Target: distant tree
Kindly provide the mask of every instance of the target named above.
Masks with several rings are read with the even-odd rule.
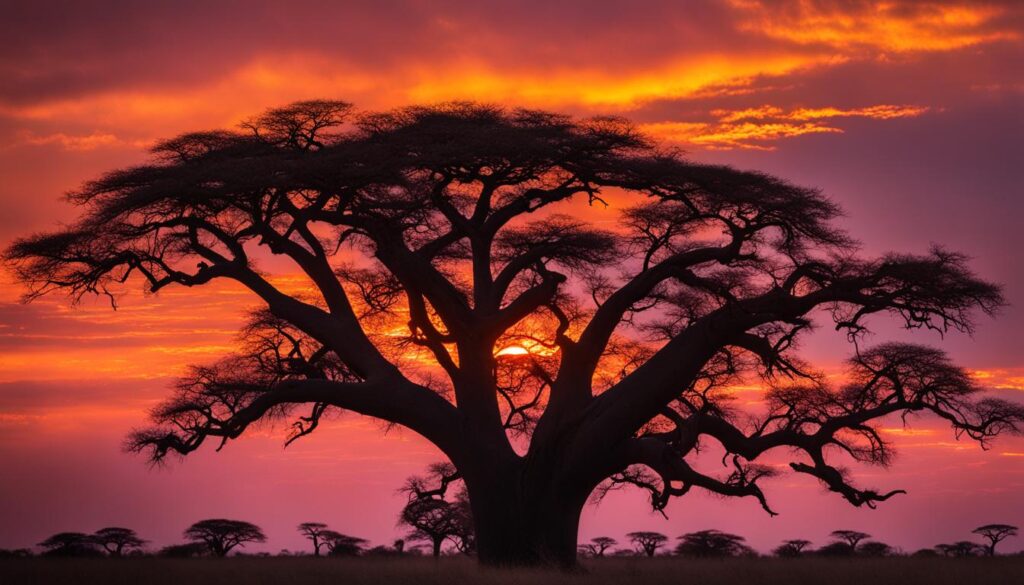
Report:
[[[980,535],[989,541],[989,545],[986,548],[987,554],[994,557],[996,545],[1003,540],[1009,537],[1018,535],[1018,527],[1006,524],[989,524],[974,529],[972,533]]]
[[[872,535],[866,533],[852,530],[835,530],[830,535],[837,540],[845,543],[849,546],[852,553],[857,552],[857,547],[860,542],[870,537]]]
[[[858,554],[874,557],[890,556],[896,552],[893,547],[885,543],[877,541],[866,541],[861,544],[857,550]]]
[[[824,545],[815,551],[814,551],[817,555],[834,557],[839,556],[850,556],[855,553],[848,543],[839,541],[835,541]]]
[[[88,556],[98,556],[102,554],[98,545],[90,535],[78,532],[61,532],[53,535],[38,544],[46,550],[42,555],[47,556],[67,556],[71,557]]]
[[[260,543],[266,541],[266,537],[258,526],[244,521],[224,519],[208,519],[197,522],[184,531],[185,538],[195,542],[200,542],[205,544],[215,556],[224,557],[233,549],[238,546],[243,546],[247,543],[254,542]]]
[[[987,550],[985,546],[969,541],[959,541],[951,544],[939,544],[934,547],[939,553],[945,556],[960,558],[978,556],[986,554]]]
[[[407,537],[411,540],[428,542],[431,546],[432,554],[435,558],[440,556],[443,544],[450,539],[457,539],[462,532],[461,520],[458,512],[451,503],[440,499],[427,498],[429,499],[416,499],[407,503],[400,514],[400,523],[410,526],[412,530]]]
[[[303,535],[312,542],[314,552],[314,556],[320,556],[320,552],[321,548],[325,543],[321,537],[322,533],[328,529],[327,525],[323,523],[311,522],[307,522],[299,525],[297,529]]]
[[[590,542],[581,546],[581,552],[590,556],[597,557],[604,557],[607,550],[612,547],[618,544],[617,540],[613,538],[604,536],[601,536],[592,538]]]
[[[431,464],[425,476],[411,476],[400,490],[410,499],[399,515],[399,524],[412,528],[408,536],[410,540],[429,543],[434,558],[440,557],[443,544],[447,541],[452,543],[460,552],[471,553],[475,545],[474,524],[468,498],[464,486],[451,501],[446,499],[452,486],[461,482],[461,476],[454,466],[446,462]]]
[[[104,548],[109,556],[120,557],[133,550],[140,550],[148,541],[141,539],[134,530],[120,527],[107,527],[97,531],[92,535],[92,539],[100,546]]]
[[[939,556],[939,552],[933,548],[924,548],[916,551],[911,554],[912,557],[927,558],[935,557]]]
[[[738,555],[749,554],[753,552],[751,548],[744,544],[744,537],[711,529],[693,532],[685,534],[679,537],[680,542],[675,549],[676,555],[703,558],[740,556]]]
[[[655,556],[657,550],[667,543],[668,537],[661,533],[650,531],[639,531],[627,534],[627,538],[637,547],[638,552],[643,552],[646,556],[651,557]]]
[[[794,557],[801,556],[805,548],[811,544],[811,541],[802,539],[794,539],[792,540],[787,540],[773,550],[773,554],[780,557]]]
[[[28,558],[34,556],[32,550],[25,548],[20,548],[18,549],[0,549],[0,558]]]
[[[203,542],[190,542],[186,543],[166,546],[160,549],[157,554],[162,557],[177,558],[187,558],[207,556],[212,553],[210,547]]]
[[[358,556],[362,551],[368,540],[361,538],[347,535],[331,530],[323,530],[320,534],[321,542],[326,545],[331,556]]]

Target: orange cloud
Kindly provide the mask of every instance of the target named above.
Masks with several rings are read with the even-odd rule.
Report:
[[[946,51],[996,41],[1020,39],[1020,33],[1000,20],[1006,11],[1002,7],[981,5],[977,3],[887,2],[867,2],[854,5],[808,0],[799,0],[782,6],[762,0],[731,0],[732,6],[740,10],[743,17],[739,27],[743,30],[804,45],[824,45],[845,50],[868,48],[891,52]]]
[[[324,56],[297,53],[257,59],[210,83],[188,87],[102,91],[82,96],[15,105],[0,105],[0,114],[23,123],[52,129],[51,133],[23,133],[24,144],[57,144],[69,150],[87,150],[104,146],[132,145],[141,148],[157,137],[198,128],[231,126],[269,106],[302,99],[333,97],[349,100],[366,109],[389,108],[407,104],[465,99],[542,108],[574,108],[601,112],[632,109],[652,100],[741,93],[755,78],[781,76],[840,61],[833,56],[786,54],[749,56],[721,54],[697,55],[650,67],[624,71],[609,71],[598,67],[549,71],[533,68],[505,69],[472,60],[426,65],[409,64],[401,70],[376,71]],[[90,130],[75,135],[63,132],[67,127],[80,127],[87,120]]]
[[[987,387],[1004,390],[1013,390],[1024,391],[1024,372],[1019,368],[1013,368],[1011,369],[979,369],[970,371],[971,376],[980,384]]]
[[[856,117],[882,120],[918,116],[928,111],[927,107],[907,105],[877,105],[863,108],[843,109],[834,107],[812,108],[800,108],[788,111],[776,106],[767,105],[759,107],[737,110],[715,110],[710,113],[718,119],[714,122],[661,122],[642,125],[643,130],[661,140],[684,143],[712,149],[744,149],[771,150],[775,147],[766,143],[808,134],[833,133],[843,133],[842,128],[826,123],[830,119]]]

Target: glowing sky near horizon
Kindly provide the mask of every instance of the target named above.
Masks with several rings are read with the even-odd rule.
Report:
[[[4,2],[0,38],[0,243],[74,219],[77,211],[59,196],[103,171],[144,161],[154,140],[190,130],[229,127],[267,107],[316,96],[344,99],[365,110],[457,98],[632,118],[651,136],[684,149],[695,159],[763,170],[822,189],[845,208],[842,225],[863,242],[865,252],[922,251],[935,242],[969,254],[978,273],[1005,285],[1010,305],[995,320],[982,320],[974,337],[917,335],[910,338],[942,346],[994,393],[1024,401],[1024,261],[1024,147],[1024,6],[1012,0],[933,2],[806,0],[702,0],[695,2],[477,2],[449,0],[378,2],[352,6],[329,2],[266,3]],[[210,448],[157,471],[119,450],[121,442],[187,364],[214,359],[231,349],[244,311],[256,302],[236,286],[130,294],[116,313],[102,300],[73,307],[57,296],[22,306],[19,286],[0,273],[0,549],[30,545],[57,531],[129,525],[159,546],[179,541],[182,528],[205,516],[239,517],[262,525],[271,539],[262,550],[302,549],[294,524],[324,520],[340,531],[387,543],[402,533],[395,525],[401,480],[437,458],[437,450],[410,432],[390,430],[369,419],[343,417],[283,451],[283,429],[260,428],[216,454]],[[769,519],[755,503],[691,495],[670,505],[667,519],[651,513],[642,493],[616,493],[584,513],[582,537],[653,528],[669,535],[712,527],[745,535],[764,551],[786,538],[807,538],[821,545],[835,528],[861,529],[906,550],[969,537],[970,528],[993,521],[1024,525],[1024,439],[1002,438],[986,451],[921,418],[908,430],[887,424],[900,454],[891,470],[855,468],[860,484],[909,491],[873,510],[854,509],[807,478],[787,475],[768,483],[768,495],[781,516]],[[842,342],[825,336],[806,347],[805,356],[833,368],[848,351]],[[909,337],[883,325],[875,339]],[[596,221],[614,221],[614,210],[587,212]],[[1024,538],[1006,541],[1007,550],[1024,549]]]

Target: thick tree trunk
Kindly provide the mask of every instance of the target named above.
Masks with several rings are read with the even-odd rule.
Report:
[[[583,502],[574,503],[564,502],[556,506],[549,506],[542,503],[521,500],[515,503],[490,501],[483,505],[474,507],[477,552],[481,563],[494,566],[529,566],[546,565],[564,568],[576,567],[578,525]]]
[[[493,566],[549,566],[573,570],[577,565],[577,550],[578,528],[581,512],[593,486],[561,473],[534,470],[527,472],[524,466],[516,466],[507,473],[482,477],[474,473],[465,474],[474,520],[477,555],[481,563]],[[494,472],[494,465],[488,467],[488,471]]]

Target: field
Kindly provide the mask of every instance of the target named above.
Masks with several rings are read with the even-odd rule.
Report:
[[[96,559],[9,559],[0,561],[0,584],[150,585],[229,585],[234,583],[260,585],[296,584],[307,585],[336,584],[353,585],[400,584],[435,585],[483,584],[492,585],[648,585],[686,583],[696,585],[790,585],[813,584],[840,585],[949,585],[1024,584],[1024,556],[990,559],[905,558],[864,559],[738,559],[730,560],[624,559],[591,560],[584,563],[586,571],[576,575],[542,570],[499,571],[479,568],[468,559],[399,559],[236,558],[223,560],[142,558],[118,560]]]

